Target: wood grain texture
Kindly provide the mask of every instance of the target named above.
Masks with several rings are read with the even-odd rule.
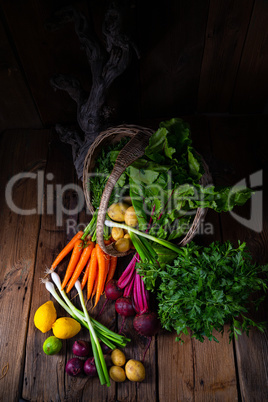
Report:
[[[138,3],[139,33],[139,41],[141,53],[140,69],[141,91],[141,117],[153,117],[179,115],[196,110],[197,96],[203,50],[209,1],[193,1],[175,0],[170,2],[163,8],[163,4],[150,1]]]
[[[230,104],[236,80],[237,73],[245,39],[251,15],[254,0],[247,1],[241,0],[234,2],[231,0],[226,1],[222,0],[217,0],[210,3],[203,57],[198,95],[198,112],[228,112],[230,108]]]
[[[40,216],[36,213],[26,216],[18,212],[13,212],[6,203],[5,194],[6,185],[13,176],[22,172],[26,172],[36,175],[37,171],[45,168],[49,136],[49,132],[44,130],[38,132],[34,131],[15,130],[17,131],[6,131],[1,140],[0,157],[0,180],[1,186],[0,203],[1,219],[0,242],[1,247],[0,294],[1,310],[0,333],[0,347],[1,351],[0,362],[0,371],[8,363],[8,371],[6,376],[1,379],[0,400],[5,401],[19,400],[24,366],[25,344],[27,334],[29,313],[34,272],[36,250],[40,221]],[[37,191],[37,181],[35,176],[15,181],[12,191],[12,200],[17,207],[24,210],[36,207],[38,202]]]
[[[267,145],[267,140],[264,134],[268,127],[268,119],[264,117],[255,118],[249,117],[243,119],[239,118],[228,119],[218,118],[211,119],[213,148],[216,156],[222,159],[230,167],[229,174],[225,174],[219,179],[219,183],[225,181],[232,185],[244,178],[248,178],[260,169],[264,168],[263,198],[264,206],[267,201],[267,181],[266,177],[267,169],[267,158],[261,158],[257,155],[264,155],[262,151],[258,154],[260,148],[265,149]],[[235,341],[235,346],[241,396],[243,401],[255,401],[268,400],[268,382],[267,363],[268,353],[267,330],[263,333],[252,329],[249,338],[244,334]],[[267,263],[268,256],[267,249],[268,234],[267,215],[264,207],[264,214],[256,224],[254,231],[238,222],[228,213],[221,216],[222,223],[223,239],[237,243],[238,239],[246,242],[255,261],[260,264]],[[267,312],[268,302],[267,297],[265,302],[261,305],[258,313],[251,312],[252,318],[261,321],[267,320]],[[238,215],[250,220],[252,200],[235,211]],[[260,229],[261,220],[264,224],[261,232],[256,231]],[[261,205],[257,208],[262,209]]]
[[[236,401],[238,398],[233,347],[229,342],[228,333],[229,326],[226,325],[223,337],[215,331],[215,335],[219,343],[207,341],[207,339],[202,343],[189,337],[184,337],[185,341],[184,345],[179,345],[175,340],[175,334],[168,335],[164,331],[158,338],[158,362],[159,384],[159,395],[160,401],[213,401],[217,400]],[[213,166],[213,158],[210,140],[209,121],[206,117],[191,117],[185,116],[184,119],[190,124],[193,142],[194,147],[203,155],[208,164]],[[205,245],[209,245],[212,241],[221,239],[219,220],[218,214],[213,211],[209,211],[202,226],[201,226],[199,235],[194,239],[198,244]],[[159,369],[164,366],[173,368],[169,371]]]
[[[0,17],[0,52],[1,56],[0,71],[0,91],[1,95],[0,100],[0,132],[6,129],[19,128],[42,128],[42,124],[35,105],[23,74],[17,61],[12,47],[7,35],[3,24]]]
[[[239,68],[236,84],[234,91],[232,106],[232,113],[260,113],[264,112],[267,114],[268,107],[267,102],[268,80],[267,76],[268,54],[268,32],[267,28],[268,10],[268,4],[266,0],[255,1],[252,15]]]

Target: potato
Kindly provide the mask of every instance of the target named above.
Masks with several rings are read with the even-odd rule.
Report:
[[[117,240],[115,244],[115,249],[119,252],[127,252],[130,248],[130,240],[125,238],[120,238],[122,239]]]
[[[111,358],[112,362],[115,366],[123,366],[125,364],[126,360],[126,358],[123,352],[118,349],[114,349],[111,354]]]
[[[124,233],[123,229],[115,227],[113,227],[111,233],[112,237],[115,241],[119,240],[119,239],[124,237]]]
[[[130,247],[131,249],[135,249],[135,248],[132,242],[129,234],[128,233],[124,235],[124,239],[125,238],[129,239],[130,243]]]
[[[125,203],[114,203],[109,207],[107,212],[109,217],[113,220],[119,222],[124,222],[125,218],[125,213],[126,211],[129,207],[129,205]]]
[[[142,363],[139,361],[132,359],[128,361],[125,367],[125,370],[127,378],[131,381],[140,382],[144,380],[145,378],[145,369]]]
[[[133,227],[137,226],[138,222],[136,214],[133,206],[132,206],[128,208],[125,213],[125,222],[128,226]]]
[[[118,366],[112,366],[109,370],[109,374],[111,379],[116,382],[124,382],[126,378],[126,376],[125,372],[123,368]]]

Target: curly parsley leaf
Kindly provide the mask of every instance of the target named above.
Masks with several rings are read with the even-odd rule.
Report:
[[[265,323],[256,323],[245,315],[249,310],[250,303],[257,309],[264,296],[253,299],[249,302],[249,297],[253,293],[261,290],[267,292],[268,265],[258,266],[253,263],[245,243],[239,244],[236,249],[229,241],[224,243],[214,242],[210,246],[203,248],[192,243],[182,248],[172,265],[168,264],[164,267],[139,263],[139,272],[142,276],[147,289],[156,291],[158,303],[158,313],[162,326],[169,331],[175,330],[178,335],[177,340],[182,342],[182,334],[186,334],[190,330],[193,337],[203,342],[205,337],[218,341],[212,333],[214,329],[220,332],[224,332],[224,324],[230,322],[230,340],[244,332],[248,333],[252,325],[263,331]],[[259,277],[260,272],[265,278]]]

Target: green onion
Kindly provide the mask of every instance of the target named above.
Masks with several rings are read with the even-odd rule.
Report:
[[[105,225],[109,227],[116,227],[128,230],[128,232],[132,232],[138,235],[139,236],[146,238],[152,241],[162,245],[167,248],[179,253],[181,252],[181,249],[177,247],[173,244],[163,239],[159,239],[147,233],[142,232],[136,229],[129,226],[108,220],[105,220]]]
[[[106,364],[100,344],[93,327],[85,305],[84,299],[80,282],[76,280],[75,286],[78,292],[78,293],[83,310],[89,329],[94,357],[96,365],[97,370],[101,384],[107,384],[107,386],[111,386],[110,381]]]

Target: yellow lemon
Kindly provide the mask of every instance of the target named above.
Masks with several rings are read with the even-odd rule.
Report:
[[[71,338],[77,334],[80,330],[82,325],[72,318],[68,317],[61,317],[54,322],[52,326],[53,335],[60,339],[67,339]]]
[[[39,307],[35,313],[34,318],[34,323],[37,328],[42,332],[45,333],[51,329],[53,324],[56,320],[57,319],[57,315],[56,310],[52,301],[48,301]]]

